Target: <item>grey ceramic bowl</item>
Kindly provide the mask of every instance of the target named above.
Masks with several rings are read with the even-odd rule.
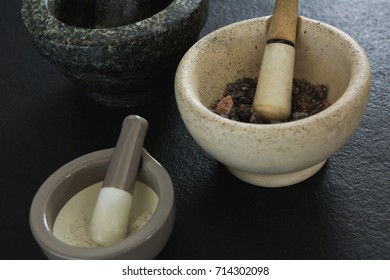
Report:
[[[125,107],[136,106],[151,102],[171,91],[176,67],[185,51],[198,39],[199,33],[206,21],[208,13],[208,0],[170,0],[152,1],[149,17],[134,23],[115,27],[101,28],[94,28],[89,0],[67,1],[51,0],[23,0],[21,13],[24,22],[33,40],[34,45],[43,56],[58,66],[67,77],[84,87],[91,98],[104,105]]]
[[[36,194],[31,205],[30,216],[30,225],[33,235],[44,253],[50,259],[154,259],[163,248],[168,240],[173,227],[175,214],[173,185],[169,175],[165,169],[144,150],[142,156],[142,165],[137,180],[149,186],[158,196],[158,202],[157,207],[153,215],[146,225],[120,242],[108,247],[92,248],[80,248],[69,245],[59,240],[53,233],[54,224],[57,216],[66,203],[74,196],[86,188],[103,180],[114,149],[107,149],[88,154],[72,161],[60,168],[45,181]]]

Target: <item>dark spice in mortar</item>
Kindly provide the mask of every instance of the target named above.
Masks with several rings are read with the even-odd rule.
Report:
[[[264,123],[261,118],[254,110],[252,106],[256,88],[257,80],[252,78],[244,78],[228,84],[224,93],[224,97],[213,102],[211,106],[211,110],[219,115],[232,120],[249,123],[256,123],[260,124]],[[315,85],[303,79],[293,79],[293,85],[291,111],[291,115],[288,121],[292,121],[302,119],[317,113],[325,109],[331,105],[327,100],[328,88],[324,85]]]

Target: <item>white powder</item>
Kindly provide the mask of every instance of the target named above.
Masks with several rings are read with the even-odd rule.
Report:
[[[64,235],[62,241],[68,244],[76,247],[87,248],[91,248],[100,247],[100,245],[94,242],[90,237],[90,225],[91,215],[80,214],[76,220],[70,225],[70,233]],[[128,231],[129,235],[142,228],[149,220],[152,216],[154,214],[150,211],[144,213],[137,217],[130,216],[129,225]]]
[[[56,219],[54,224],[53,233],[58,239],[65,243],[76,247],[89,248],[99,247],[101,246],[92,241],[89,235],[89,225],[102,182],[100,182],[83,190],[70,199],[61,210]],[[158,197],[151,188],[137,181],[136,184],[133,196],[134,198],[130,214],[128,234],[130,235],[144,226],[152,216],[158,204]]]

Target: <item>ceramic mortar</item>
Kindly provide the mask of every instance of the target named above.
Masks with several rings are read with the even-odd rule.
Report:
[[[174,192],[172,182],[167,171],[144,150],[142,156],[142,163],[137,180],[146,185],[159,196],[157,206],[150,220],[141,228],[118,243],[106,247],[90,248],[83,248],[72,246],[62,241],[54,235],[54,227],[57,217],[66,204],[77,194],[104,179],[113,149],[107,149],[88,154],[78,158],[64,165],[51,175],[40,187],[33,200],[30,212],[30,225],[33,235],[44,253],[50,259],[154,259],[163,248],[168,240],[173,227],[175,214],[174,199]]]
[[[298,19],[294,77],[307,80],[316,84],[325,84],[329,89],[328,99],[332,105],[325,110],[310,117],[292,122],[265,125],[242,123],[219,116],[210,110],[212,102],[222,97],[227,84],[239,78],[249,77],[256,78],[260,69],[270,17],[262,17],[238,22],[221,28],[204,37],[191,48],[183,58],[177,70],[175,82],[175,93],[180,114],[189,132],[198,144],[213,157],[225,165],[236,176],[242,180],[255,185],[270,187],[288,186],[303,181],[319,171],[326,161],[350,139],[362,119],[369,97],[371,81],[371,75],[369,63],[365,53],[356,41],[342,31],[325,23],[302,17]]]

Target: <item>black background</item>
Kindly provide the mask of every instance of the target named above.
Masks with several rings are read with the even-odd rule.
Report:
[[[273,189],[262,188],[243,183],[231,175],[222,164],[218,163],[201,150],[188,133],[178,113],[173,93],[164,100],[147,106],[128,109],[108,108],[96,103],[88,98],[83,90],[66,79],[55,66],[43,59],[34,48],[20,17],[21,1],[11,0],[0,3],[0,201],[0,259],[45,259],[32,235],[28,223],[30,205],[34,195],[45,179],[61,166],[75,158],[90,152],[115,146],[123,118],[130,114],[138,114],[150,121],[145,147],[170,173],[174,184],[177,210],[175,226],[169,242],[157,258],[164,259],[390,259],[390,91],[389,87],[390,65],[390,2],[386,0],[367,1],[357,0],[300,1],[299,14],[328,23],[348,33],[366,50],[372,69],[372,91],[366,113],[356,133],[344,147],[327,161],[326,165],[313,177],[299,184],[287,188]],[[227,24],[240,20],[272,14],[273,0],[210,0],[209,18],[201,36]]]

